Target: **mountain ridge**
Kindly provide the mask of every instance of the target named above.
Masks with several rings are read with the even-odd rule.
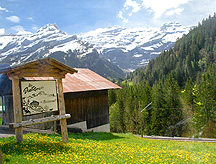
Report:
[[[195,26],[188,26],[186,27],[177,22],[164,23],[165,24],[159,28],[127,28],[119,26],[115,26],[106,28],[101,28],[85,33],[76,35],[78,38],[85,42],[91,43],[97,50],[102,57],[116,64],[121,68],[127,70],[134,70],[139,67],[146,66],[149,61],[150,60],[158,56],[161,52],[170,48],[174,46],[175,41],[179,38],[181,38],[183,34],[187,34],[191,28]]]
[[[109,77],[112,78],[119,77],[117,76],[123,77],[124,75],[123,71],[115,65],[100,57],[97,51],[91,44],[85,43],[78,39],[76,35],[68,35],[64,32],[60,30],[56,24],[48,24],[39,29],[35,34],[31,34],[13,35],[12,34],[8,35],[0,35],[0,64],[3,66],[10,66],[22,63],[28,61],[32,60],[39,59],[49,56],[54,58],[72,67],[82,67],[91,69],[101,75],[107,78]],[[107,68],[106,70],[103,68]]]
[[[174,45],[176,39],[187,33],[191,27],[185,27],[176,22],[171,22],[165,24],[159,28],[128,28],[119,26],[115,26],[106,28],[101,28],[83,34],[73,35],[69,35],[58,28],[57,24],[48,24],[42,27],[35,33],[20,33],[16,34],[0,35],[0,65],[13,65],[25,62],[31,60],[40,59],[49,56],[54,58],[72,67],[86,67],[96,72],[105,77],[115,78],[119,76],[123,78],[124,74],[123,71],[132,71],[140,67],[145,66],[149,63],[150,60],[158,56],[161,52],[170,48]]]

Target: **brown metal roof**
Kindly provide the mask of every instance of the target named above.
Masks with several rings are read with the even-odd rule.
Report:
[[[88,91],[97,90],[118,89],[122,89],[119,86],[106,79],[94,72],[88,69],[82,68],[75,68],[78,72],[73,74],[67,73],[65,77],[62,81],[63,81],[63,93],[74,92]],[[44,77],[25,77],[26,80],[53,80],[53,78],[51,76],[50,78]]]

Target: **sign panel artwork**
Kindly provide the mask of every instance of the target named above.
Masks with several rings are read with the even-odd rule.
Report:
[[[54,81],[21,81],[21,87],[22,101],[22,105],[23,115],[29,115],[41,113],[56,111],[58,110],[57,97],[56,86],[56,82]]]

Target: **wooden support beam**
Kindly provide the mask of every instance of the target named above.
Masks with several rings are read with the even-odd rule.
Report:
[[[12,81],[13,97],[13,106],[14,118],[14,122],[16,123],[20,123],[22,122],[22,118],[21,103],[21,96],[19,83],[19,79],[14,77],[11,77]],[[15,129],[16,139],[17,142],[23,142],[23,128],[21,127],[19,127]]]
[[[11,77],[15,77],[21,79],[23,77],[53,77],[60,78],[58,77],[64,78],[66,73],[61,71],[57,72],[59,73],[51,72],[43,72],[37,71],[35,72],[23,72],[15,73],[17,72],[13,73],[8,73],[8,76]]]
[[[57,83],[58,97],[59,109],[59,113],[60,115],[64,115],[66,113],[65,108],[65,104],[63,91],[62,78],[57,78]],[[67,124],[66,119],[61,119],[63,120],[60,120],[61,129],[62,137],[62,141],[66,143],[68,142],[68,137]]]
[[[21,74],[23,78],[24,77],[60,77],[64,78],[65,77],[65,73],[62,73],[61,75],[60,71],[58,74],[54,73],[49,73],[37,72],[35,73],[25,73]]]
[[[45,68],[47,67],[38,69],[30,68],[24,69],[20,71],[22,75],[23,74],[27,74],[28,72],[28,74],[40,72],[40,74],[43,74],[44,71],[46,74],[52,73],[51,74],[55,73],[56,74],[63,72],[61,70],[54,68],[49,67],[51,68]]]
[[[69,114],[65,114],[63,115],[57,115],[49,117],[42,118],[36,119],[32,119],[27,121],[23,121],[20,123],[11,123],[9,124],[10,128],[16,128],[28,126],[33,125],[44,123],[55,121],[61,120],[63,119],[67,119],[71,117],[71,115]]]

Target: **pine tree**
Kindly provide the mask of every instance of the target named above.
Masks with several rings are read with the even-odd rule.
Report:
[[[127,93],[126,92],[125,107],[125,123],[127,131],[134,133],[137,133],[138,131],[137,126],[138,128],[137,108],[138,104],[137,97],[136,98],[137,91],[135,89],[136,86],[131,86],[126,89],[125,89]]]
[[[118,117],[119,125],[122,133],[123,131],[123,134],[126,130],[125,119],[125,108],[124,103],[124,99],[123,95],[124,96],[121,92],[120,90],[117,101],[117,104],[119,112],[119,119]]]
[[[141,113],[141,117],[143,124],[144,133],[148,135],[151,134],[151,123],[152,109],[153,108],[149,107],[147,108]],[[142,103],[144,107],[150,103],[152,102],[151,88],[149,84],[147,82],[146,84],[142,91],[144,97],[142,98],[142,102],[141,105]]]
[[[203,76],[200,85],[199,84],[198,89],[197,104],[195,110],[194,117],[194,121],[198,131],[201,132],[209,122],[216,124],[216,81],[216,76],[215,69],[216,71],[216,66],[215,64],[211,66],[210,66],[207,72],[208,73],[203,74]],[[213,136],[209,136],[207,137],[211,137]]]
[[[108,91],[108,95],[109,105],[110,106],[116,102],[117,100],[117,98],[116,91],[111,89],[111,90]]]
[[[121,132],[121,129],[119,125],[119,121],[120,115],[118,107],[118,105],[119,104],[115,103],[111,105],[109,109],[109,116],[110,126],[110,130],[113,132]]]
[[[170,73],[168,80],[166,84],[166,99],[165,97],[166,102],[167,118],[167,124],[168,128],[166,133],[167,133],[168,136],[181,136],[182,130],[181,132],[181,127],[178,127],[177,124],[179,122],[183,119],[182,112],[182,106],[180,100],[180,91],[176,81],[174,79]]]
[[[153,93],[152,97],[153,101],[152,106],[153,106],[152,113],[151,122],[152,120],[151,129],[151,134],[153,135],[157,135],[164,136],[167,129],[167,112],[165,107],[166,103],[165,98],[165,93],[162,82],[160,80],[159,82],[156,86],[156,83],[153,87]]]
[[[110,127],[111,131],[116,132],[124,132],[126,131],[125,120],[125,110],[124,97],[125,95],[124,90],[121,90],[118,92],[117,99],[116,103],[115,103],[111,105],[109,111],[110,109]]]
[[[194,90],[194,85],[192,81],[192,79],[188,80],[187,80],[184,92],[183,91],[184,99],[187,105],[191,108],[192,112],[194,112],[194,104],[195,96],[193,92]]]

